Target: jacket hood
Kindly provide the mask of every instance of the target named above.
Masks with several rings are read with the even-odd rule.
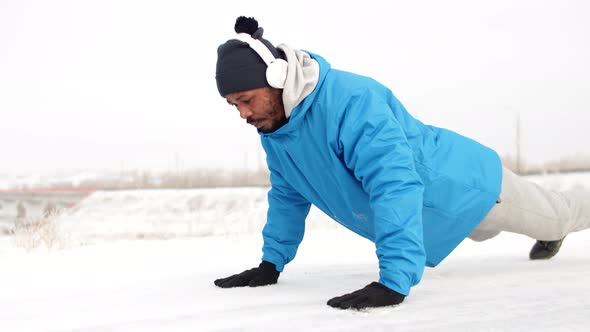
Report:
[[[296,106],[313,91],[319,80],[319,63],[311,57],[308,53],[298,50],[292,49],[284,43],[276,47],[281,50],[286,57],[288,66],[284,89],[282,95],[286,117],[289,119],[292,109]]]

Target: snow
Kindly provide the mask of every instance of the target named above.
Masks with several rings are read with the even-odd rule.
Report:
[[[266,188],[236,188],[229,189],[104,192],[95,192],[72,210],[51,221],[59,241],[59,246],[26,248],[18,245],[18,240],[36,235],[25,233],[0,238],[0,325],[2,331],[359,331],[460,331],[585,330],[590,320],[590,261],[587,257],[590,247],[590,232],[569,234],[558,256],[548,261],[528,261],[528,252],[534,241],[523,236],[506,233],[481,244],[466,240],[437,268],[426,268],[423,279],[401,306],[355,311],[333,309],[324,303],[331,298],[359,289],[379,277],[373,244],[330,221],[315,208],[309,216],[307,233],[295,260],[286,267],[277,285],[255,288],[223,289],[213,286],[213,280],[256,266],[261,256],[262,239],[259,234],[264,217]],[[532,179],[550,186],[558,184],[551,177]],[[567,185],[588,187],[581,174],[580,181],[570,181]]]

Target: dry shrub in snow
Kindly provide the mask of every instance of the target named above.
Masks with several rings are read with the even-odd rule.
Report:
[[[67,242],[66,236],[60,229],[57,219],[60,213],[60,210],[55,210],[50,213],[36,219],[32,218],[18,220],[15,224],[14,235],[14,240],[16,245],[30,251],[36,248],[57,249],[61,249],[65,247]]]

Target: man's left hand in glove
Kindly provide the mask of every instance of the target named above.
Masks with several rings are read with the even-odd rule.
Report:
[[[404,301],[405,296],[377,282],[372,282],[372,283],[361,289],[345,295],[333,298],[326,303],[334,308],[347,309],[351,308],[354,309],[361,309],[369,307],[380,307],[400,304]]]
[[[228,277],[215,280],[214,284],[219,287],[224,288],[243,287],[247,286],[254,287],[276,284],[279,276],[280,272],[276,271],[276,265],[266,261],[262,261],[259,266]]]

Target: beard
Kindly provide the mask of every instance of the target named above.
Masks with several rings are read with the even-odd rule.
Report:
[[[285,115],[284,107],[282,99],[282,94],[281,90],[275,89],[269,89],[269,97],[263,104],[263,115],[256,118],[248,118],[246,122],[257,127],[258,131],[266,134],[274,132],[286,124],[288,121]]]
[[[256,128],[261,132],[267,134],[271,133],[277,130],[283,126],[287,123],[287,119],[284,115],[280,118],[266,118],[261,120],[257,120],[261,125],[262,126]]]

